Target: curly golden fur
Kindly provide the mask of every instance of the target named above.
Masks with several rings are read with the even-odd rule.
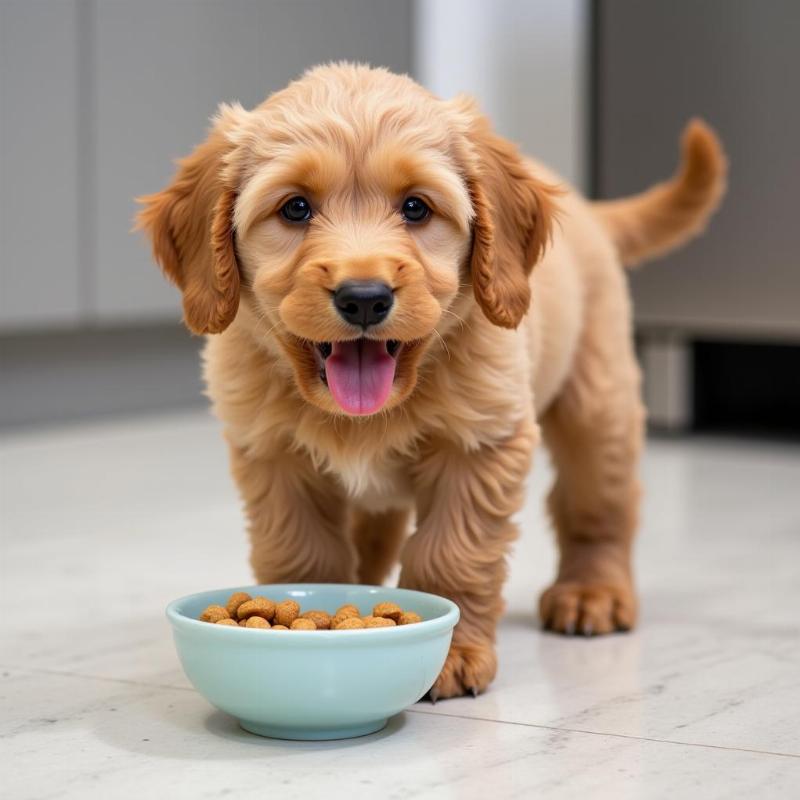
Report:
[[[716,137],[699,121],[687,128],[682,171],[672,181],[634,198],[593,206],[498,135],[469,99],[439,100],[408,78],[364,66],[337,64],[315,68],[250,112],[237,105],[222,106],[207,141],[180,163],[175,180],[163,192],[144,198],[139,223],[152,237],[155,256],[169,279],[182,290],[186,326],[207,335],[205,371],[209,394],[229,442],[233,473],[247,508],[254,571],[259,581],[382,581],[399,556],[402,585],[437,592],[457,600],[463,612],[445,668],[432,692],[441,698],[486,689],[496,673],[494,642],[508,547],[516,535],[514,520],[541,425],[559,474],[549,502],[562,556],[558,576],[541,600],[544,625],[559,632],[603,633],[633,626],[637,611],[630,562],[639,492],[636,470],[644,417],[631,338],[631,310],[621,262],[634,262],[675,246],[699,231],[723,194],[724,162]],[[331,347],[372,347],[393,360],[394,378],[379,411],[351,414],[334,396],[325,376]],[[358,332],[337,310],[331,296],[344,281],[379,281],[392,289],[394,304],[384,322]],[[305,224],[288,223],[278,212],[288,198],[307,197],[315,215]],[[398,209],[410,195],[423,199],[433,213],[419,225],[404,221]]]

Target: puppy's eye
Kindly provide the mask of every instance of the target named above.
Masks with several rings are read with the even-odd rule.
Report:
[[[431,209],[424,201],[417,197],[409,197],[403,203],[401,207],[401,214],[406,221],[414,223],[424,221],[431,213]]]
[[[293,223],[305,222],[311,219],[312,214],[310,202],[305,198],[300,196],[296,196],[287,201],[280,209],[281,216],[286,220]]]

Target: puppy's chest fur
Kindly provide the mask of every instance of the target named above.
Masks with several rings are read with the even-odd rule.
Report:
[[[366,421],[340,421],[339,436],[333,441],[317,433],[307,438],[301,428],[295,431],[319,467],[332,474],[348,494],[367,510],[407,506],[413,502],[413,480],[419,464],[440,447],[453,448],[468,453],[477,451],[484,445],[493,446],[511,434],[520,418],[532,412],[532,404],[524,376],[512,368],[484,375],[478,361],[460,369],[455,357],[428,370],[418,390],[401,409],[395,409],[386,416]]]
[[[307,454],[316,472],[329,476],[341,488],[342,492],[367,510],[379,510],[408,506],[412,501],[412,474],[424,440],[403,415],[389,415],[384,418],[358,420],[322,418],[310,408],[306,408],[291,432],[294,444]]]
[[[392,460],[388,459],[377,463],[373,462],[353,463],[346,465],[345,469],[337,471],[336,478],[346,493],[353,498],[358,506],[366,511],[378,512],[393,508],[402,508],[409,507],[414,503],[413,487],[408,464],[404,459]]]
[[[289,377],[281,374],[263,352],[253,347],[251,339],[233,326],[224,335],[208,342],[206,350],[206,377],[217,415],[226,423],[229,440],[252,459],[283,460],[292,452],[308,459],[307,466],[318,474],[328,476],[348,496],[367,511],[410,506],[413,502],[413,482],[418,462],[444,441],[468,453],[495,444],[510,436],[521,417],[532,412],[526,355],[520,334],[488,328],[467,347],[465,342],[429,356],[416,390],[404,405],[381,415],[358,419],[330,416],[297,398]]]

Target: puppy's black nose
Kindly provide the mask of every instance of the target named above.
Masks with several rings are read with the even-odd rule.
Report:
[[[365,329],[369,326],[380,323],[388,314],[393,304],[394,298],[392,289],[384,283],[373,281],[346,281],[337,288],[333,295],[334,303],[340,316],[349,323],[360,326]]]

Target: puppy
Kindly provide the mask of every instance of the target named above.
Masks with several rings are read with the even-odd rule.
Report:
[[[644,416],[632,343],[630,300],[622,267],[662,254],[700,232],[724,193],[725,162],[719,142],[705,124],[692,122],[684,135],[682,164],[676,177],[636,197],[592,204],[495,133],[470,99],[439,100],[407,77],[360,65],[334,64],[313,69],[253,110],[223,104],[206,141],[181,162],[170,186],[142,200],[139,224],[152,238],[155,259],[183,295],[184,323],[195,334],[208,334],[204,357],[207,388],[229,444],[232,470],[246,507],[255,576],[261,582],[308,581],[381,583],[398,557],[401,561],[400,585],[449,596],[463,613],[445,666],[431,693],[432,699],[484,691],[497,672],[494,644],[509,545],[518,533],[512,519],[522,502],[524,481],[541,431],[559,473],[548,502],[561,553],[558,574],[539,602],[543,625],[561,633],[602,634],[633,627],[638,612],[630,561],[640,492],[636,473]]]

